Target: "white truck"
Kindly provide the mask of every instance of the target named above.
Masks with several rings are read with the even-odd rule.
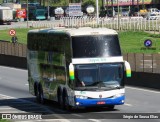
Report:
[[[5,24],[5,23],[7,24],[11,24],[11,22],[13,19],[13,13],[12,9],[8,7],[4,7],[0,6],[0,24]]]

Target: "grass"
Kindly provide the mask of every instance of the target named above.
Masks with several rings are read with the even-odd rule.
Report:
[[[9,120],[1,119],[0,118],[0,122],[11,122]]]
[[[27,32],[31,29],[22,28],[18,28],[13,30],[17,31],[16,32],[16,36],[18,37],[18,42],[21,43],[27,44]],[[10,41],[11,43],[11,37],[13,37],[9,35],[9,30],[11,29],[6,29],[8,30],[0,30],[0,40]]]
[[[137,32],[131,31],[128,31],[124,32],[120,32],[119,35],[121,47],[123,53],[160,53],[160,35],[158,34],[152,34],[144,32],[140,32],[136,31]],[[22,28],[18,28],[14,30],[16,30],[16,36],[18,37],[18,41],[19,43],[23,43],[26,44],[27,42],[27,32],[31,29]],[[149,39],[148,38],[152,40],[153,44],[154,47],[156,43],[156,48],[155,50],[151,49],[148,49],[144,50],[146,49],[141,50],[142,46],[143,48],[144,46],[143,44],[145,39]],[[9,34],[9,29],[7,30],[0,30],[0,40],[6,40],[11,42],[11,36]]]
[[[127,32],[120,32],[119,35],[121,47],[123,52],[126,53],[159,53],[160,51],[160,38],[158,38],[159,36],[159,34],[152,34],[144,32],[132,32],[134,31],[130,32],[129,31]],[[144,48],[144,41],[147,39],[151,39],[153,43],[153,47],[157,48],[155,49],[151,48],[147,49],[143,49],[143,50],[140,48]]]

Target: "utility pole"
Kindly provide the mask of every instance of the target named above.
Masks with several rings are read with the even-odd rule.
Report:
[[[114,16],[113,13],[114,13],[113,10],[114,10],[113,7],[113,0],[111,0],[112,8],[112,18]]]
[[[28,21],[29,17],[28,19],[29,12],[28,7],[28,0],[27,1],[27,9],[26,7],[27,13],[27,29],[28,27]]]
[[[98,4],[98,0],[96,0],[96,10],[97,14],[96,12],[97,16],[96,14],[97,26],[99,23],[99,11]]]
[[[50,19],[50,15],[49,4],[49,0],[48,1],[48,21]]]
[[[137,6],[139,12],[139,0],[137,0]]]
[[[142,1],[142,5],[143,7],[141,8],[145,9],[144,2],[144,0]]]
[[[132,3],[131,12],[132,10],[131,15],[135,14],[134,13],[134,0],[132,0]]]
[[[120,23],[119,10],[119,4],[118,0],[117,1],[118,13],[118,32],[120,29]]]

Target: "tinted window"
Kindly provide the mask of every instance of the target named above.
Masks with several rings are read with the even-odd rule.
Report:
[[[29,33],[28,36],[28,49],[33,50],[49,51],[64,52],[64,49],[65,41],[69,41],[68,37],[65,35],[59,34],[55,34],[39,33]]]
[[[90,36],[80,36],[72,37],[72,44],[73,54],[73,58],[94,57],[101,57],[116,56],[120,56],[121,54],[120,46],[119,44],[118,35],[99,35],[93,36],[94,35]]]

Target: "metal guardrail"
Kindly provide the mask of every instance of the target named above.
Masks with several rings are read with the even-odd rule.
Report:
[[[144,72],[155,73],[159,73],[160,75],[160,54],[151,54],[135,53],[126,53],[128,54],[123,54],[124,60],[126,60],[130,63],[132,70],[132,71],[139,72]],[[13,56],[22,57],[26,57],[27,53],[27,51],[26,53],[27,48],[25,44],[16,43],[4,42],[0,41],[0,54]]]

